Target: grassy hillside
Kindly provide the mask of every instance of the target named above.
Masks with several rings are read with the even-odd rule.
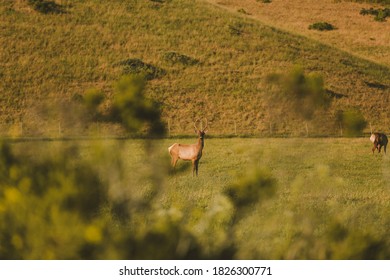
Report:
[[[206,1],[236,13],[244,14],[267,24],[293,33],[300,34],[318,41],[354,54],[354,55],[368,59],[390,67],[390,22],[384,18],[381,20],[375,20],[375,16],[361,14],[362,9],[371,9],[380,10],[384,9],[382,5],[371,3],[379,1],[342,1],[324,0],[319,2],[314,0],[295,0],[291,1],[275,0],[269,2],[246,0],[242,1],[236,0],[219,1],[213,0]],[[330,32],[321,32],[309,28],[309,26],[321,22],[329,23],[335,28]]]
[[[91,133],[92,127],[74,129],[77,120],[67,108],[69,102],[76,100],[92,87],[104,91],[107,100],[102,109],[109,107],[113,92],[112,85],[123,74],[132,69],[128,59],[137,59],[160,70],[158,75],[148,83],[147,95],[155,99],[161,104],[164,119],[169,125],[171,134],[192,134],[192,122],[195,118],[208,117],[211,134],[292,135],[306,135],[306,129],[301,120],[288,117],[283,113],[283,106],[268,107],[267,98],[280,89],[267,83],[266,78],[269,74],[286,72],[296,65],[301,65],[308,74],[314,72],[323,76],[326,88],[332,100],[329,110],[307,124],[310,134],[340,134],[336,111],[358,106],[375,129],[387,131],[390,120],[389,112],[390,72],[388,67],[368,61],[300,36],[287,33],[239,15],[232,14],[201,1],[155,1],[115,0],[108,3],[100,0],[86,1],[57,1],[63,13],[41,13],[35,10],[24,0],[8,0],[0,2],[0,94],[0,116],[1,134],[18,136],[43,135],[61,136]],[[121,130],[101,125],[97,130],[102,134],[123,134]]]

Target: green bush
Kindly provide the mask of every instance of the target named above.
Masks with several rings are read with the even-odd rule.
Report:
[[[53,1],[41,0],[28,0],[28,4],[32,6],[35,10],[41,13],[48,14],[58,14],[65,13],[65,10],[63,6]]]
[[[238,12],[246,15],[250,15],[250,13],[245,10],[246,9],[241,8],[236,11]]]
[[[382,22],[385,21],[387,17],[390,17],[390,8],[378,9],[371,8],[369,9],[365,9],[363,8],[360,12],[361,15],[372,15],[374,16],[374,20]]]
[[[236,24],[232,24],[228,25],[229,33],[232,35],[238,36],[242,35],[242,34],[244,31],[244,25],[241,23],[234,23]]]
[[[127,59],[116,64],[116,66],[122,66],[123,68],[123,74],[126,75],[143,75],[147,80],[151,80],[162,77],[166,74],[166,71],[160,68],[150,64],[146,63],[139,59]]]
[[[195,65],[199,63],[199,60],[195,59],[185,55],[177,53],[178,52],[166,52],[163,57],[165,61],[166,61],[173,64],[179,63],[183,65],[190,66]]]
[[[318,22],[309,26],[309,29],[312,30],[326,31],[330,31],[335,29],[335,28],[332,24],[325,22]]]

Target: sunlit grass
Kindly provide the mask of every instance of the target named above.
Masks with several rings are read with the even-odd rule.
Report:
[[[173,215],[175,211],[186,215],[185,222],[190,230],[201,236],[200,240],[212,248],[212,242],[222,242],[215,236],[206,238],[202,233],[211,229],[203,228],[205,216],[214,219],[212,234],[223,234],[224,230],[223,221],[228,219],[229,211],[218,204],[224,205],[221,195],[230,185],[244,177],[252,167],[268,169],[277,182],[276,195],[250,207],[251,209],[235,229],[239,258],[327,258],[326,252],[335,246],[336,253],[331,258],[351,257],[350,253],[357,248],[343,249],[343,242],[333,244],[333,238],[326,244],[333,223],[342,225],[361,234],[368,233],[374,237],[383,238],[389,230],[390,192],[390,178],[389,155],[379,154],[372,154],[370,140],[363,138],[322,138],[304,139],[300,138],[286,139],[281,138],[253,139],[231,138],[233,139],[206,139],[198,177],[192,177],[191,162],[179,161],[176,170],[172,171],[168,166],[170,161],[167,149],[173,142],[192,143],[192,139],[170,139],[153,141],[156,149],[153,156],[144,153],[142,140],[115,140],[90,142],[86,141],[80,142],[81,149],[78,158],[86,160],[95,158],[97,154],[109,151],[107,159],[122,160],[125,174],[121,192],[125,195],[144,197],[151,189],[150,174],[164,171],[169,173],[160,183],[159,193],[155,203]],[[49,142],[36,142],[34,143],[16,143],[12,146],[19,151],[29,150],[25,156],[60,147],[61,143]],[[115,178],[115,170],[101,170],[101,175]],[[225,215],[213,216],[217,209],[225,209]],[[162,168],[152,169],[150,163],[153,159]],[[360,258],[357,252],[353,257]]]

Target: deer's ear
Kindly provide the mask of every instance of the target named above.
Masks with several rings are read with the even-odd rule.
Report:
[[[207,129],[202,132],[206,133],[208,132],[208,129]]]
[[[195,129],[194,130],[194,131],[197,135],[198,131]]]

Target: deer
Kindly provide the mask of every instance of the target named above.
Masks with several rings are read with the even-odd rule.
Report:
[[[175,168],[176,164],[179,159],[186,161],[192,161],[192,174],[198,176],[198,169],[199,161],[201,158],[204,145],[204,139],[207,129],[208,124],[206,118],[206,127],[199,129],[194,121],[195,132],[198,136],[198,140],[196,144],[191,144],[189,145],[185,144],[181,144],[175,143],[168,148],[169,153],[171,157],[171,163],[173,168]]]
[[[386,135],[382,133],[372,133],[370,137],[370,140],[373,144],[374,145],[372,149],[373,155],[376,149],[378,149],[378,154],[379,152],[380,154],[382,146],[384,148],[384,152],[386,155],[386,149],[388,141],[388,139]]]

